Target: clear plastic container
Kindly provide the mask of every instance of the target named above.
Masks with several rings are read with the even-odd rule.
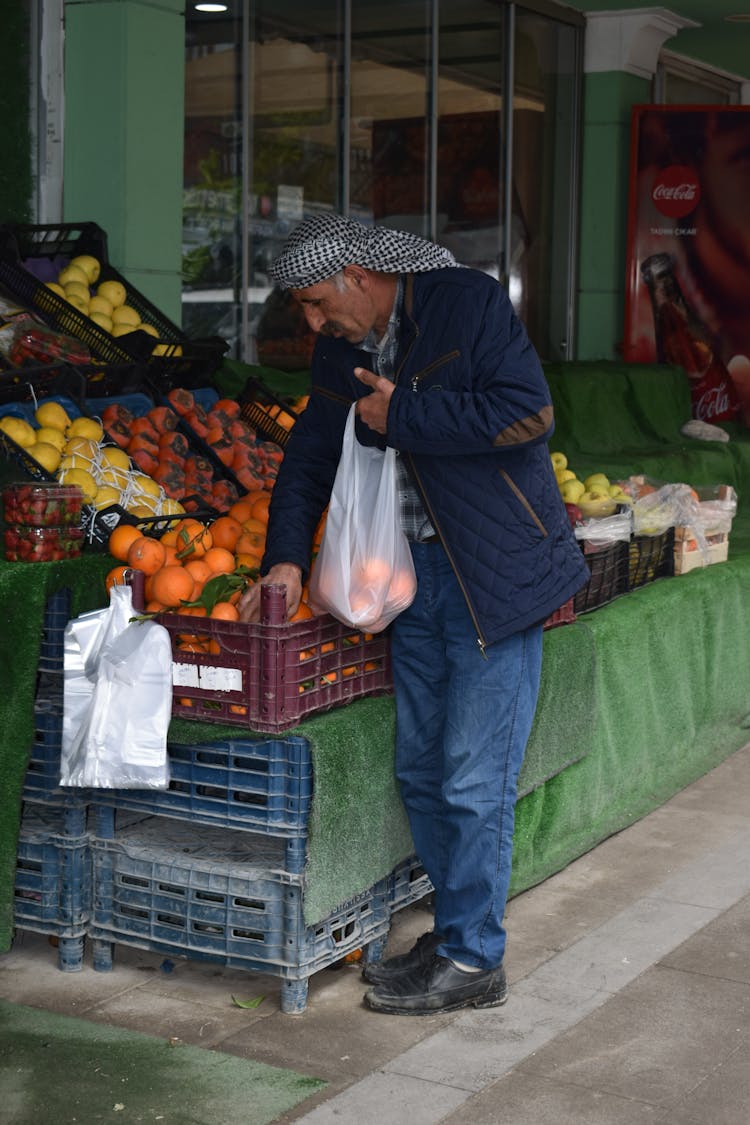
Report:
[[[48,527],[55,528],[80,526],[82,518],[83,493],[76,485],[60,485],[56,481],[13,482],[4,488],[2,495],[6,525],[21,525],[44,528]]]
[[[28,525],[18,524],[6,528],[4,535],[6,560],[13,562],[46,562],[78,557],[81,552],[84,535],[83,528],[70,526],[56,527],[36,527]]]

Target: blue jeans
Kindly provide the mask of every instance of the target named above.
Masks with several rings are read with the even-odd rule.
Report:
[[[517,781],[534,715],[541,671],[542,628],[540,624],[480,650],[476,630],[445,551],[440,544],[411,544],[418,584],[414,602],[392,625],[392,651],[396,714],[396,770],[417,853],[435,887],[435,930],[445,938],[438,951],[441,955],[485,970],[502,963],[506,937],[503,921],[510,878]]]

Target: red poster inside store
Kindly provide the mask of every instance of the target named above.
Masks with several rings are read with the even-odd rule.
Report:
[[[682,365],[690,380],[693,415],[711,423],[738,417],[750,426],[750,106],[635,106],[632,114],[624,352],[629,362],[662,362]]]

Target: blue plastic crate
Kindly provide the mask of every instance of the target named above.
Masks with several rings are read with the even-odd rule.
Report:
[[[25,806],[20,827],[14,888],[13,912],[15,928],[58,936],[59,967],[67,972],[82,969],[83,945],[92,913],[92,873],[89,835],[75,836],[65,835],[62,812],[34,806]]]
[[[168,744],[171,778],[168,791],[124,790],[95,794],[95,803],[195,821],[206,824],[285,836],[298,836],[306,832],[313,790],[313,768],[309,741],[299,735],[262,740],[236,739],[194,745],[172,742]]]
[[[54,673],[61,677],[64,665],[64,636],[66,625],[70,619],[71,607],[71,590],[64,587],[48,598],[44,610],[38,667],[39,674]],[[62,678],[54,683],[62,692]]]
[[[82,835],[86,830],[86,807],[90,798],[90,790],[60,786],[61,750],[63,711],[62,697],[50,698],[37,697],[34,705],[35,733],[23,786],[23,798],[26,802],[51,804],[64,810],[64,821],[62,829],[65,835]]]
[[[389,877],[389,896],[391,908],[394,912],[415,902],[432,892],[433,888],[430,880],[420,860],[415,856],[410,856],[394,868]]]
[[[114,840],[92,837],[94,904],[90,934],[94,941],[94,968],[111,969],[113,945],[118,943],[265,973],[283,978],[281,1010],[293,1013],[304,1009],[308,977],[357,949],[377,942],[378,951],[388,932],[390,916],[387,878],[344,904],[314,926],[306,926],[303,913],[303,876],[283,870],[283,841],[250,833],[206,827],[156,816],[119,831]]]

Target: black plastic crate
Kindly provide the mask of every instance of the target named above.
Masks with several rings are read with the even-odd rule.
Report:
[[[262,437],[277,444],[283,448],[288,441],[289,431],[277,422],[269,411],[286,413],[295,423],[298,417],[292,408],[267,387],[263,382],[254,376],[249,376],[238,399],[241,409],[241,416]]]
[[[659,534],[651,536],[632,536],[629,546],[629,560],[628,575],[629,589],[633,590],[661,578],[673,576],[675,572],[674,557],[675,529],[671,527]]]
[[[146,297],[127,281],[109,261],[106,232],[95,223],[89,222],[62,224],[8,224],[0,226],[0,283],[30,311],[36,313],[52,328],[70,335],[86,344],[94,360],[117,364],[141,361],[157,377],[179,384],[194,380],[205,382],[219,366],[229,344],[217,336],[193,341]],[[153,326],[159,334],[158,342],[148,333],[136,331],[114,338],[82,312],[47,287],[46,282],[55,280],[59,272],[72,258],[82,254],[94,255],[102,266],[99,281],[116,280],[125,287],[127,304],[137,311],[142,321]],[[157,343],[162,344],[165,354],[153,355]]]
[[[629,588],[629,545],[627,541],[619,540],[603,546],[595,542],[583,541],[582,548],[590,573],[590,578],[587,584],[574,595],[573,604],[576,616],[598,608],[627,592]]]

